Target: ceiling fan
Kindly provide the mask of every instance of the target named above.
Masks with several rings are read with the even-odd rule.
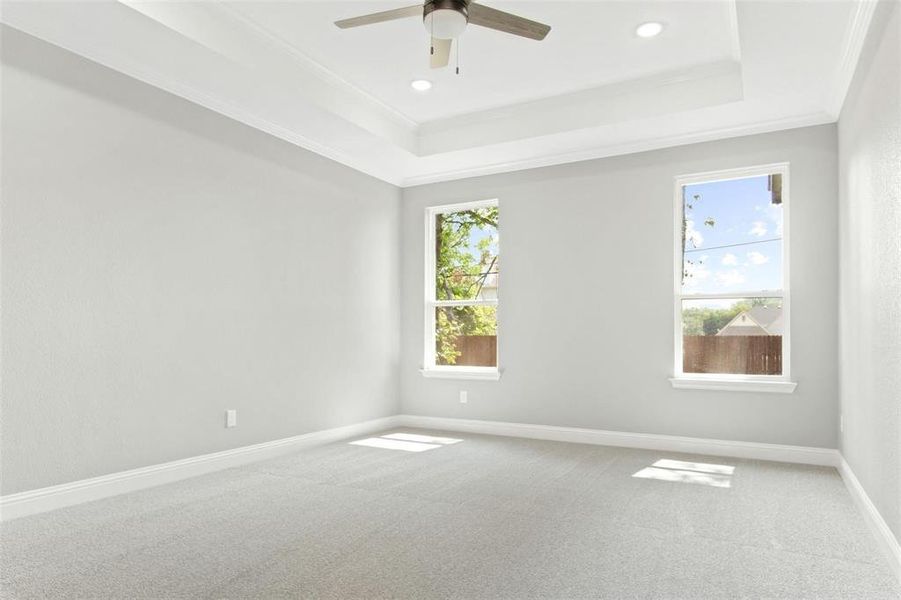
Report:
[[[550,30],[550,26],[479,4],[470,0],[427,0],[424,4],[395,9],[336,21],[335,25],[343,29],[367,25],[421,15],[425,27],[432,37],[432,42],[430,63],[432,68],[440,68],[448,65],[452,43],[465,29],[468,23],[536,40],[543,40]]]

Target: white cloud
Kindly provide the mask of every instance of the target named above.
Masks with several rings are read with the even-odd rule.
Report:
[[[703,244],[703,237],[700,232],[695,229],[693,220],[687,220],[685,234],[686,242],[691,243],[693,247],[698,248]]]
[[[734,266],[738,264],[738,259],[733,253],[728,253],[722,258],[721,262],[723,265],[730,266]]]
[[[766,217],[774,227],[775,234],[778,236],[782,236],[783,232],[783,209],[782,205],[768,204],[765,210]]]
[[[767,230],[766,223],[762,221],[757,221],[752,224],[753,225],[749,233],[756,236],[761,237],[767,234]]]
[[[716,279],[719,284],[724,287],[733,286],[739,284],[744,283],[745,279],[744,275],[735,269],[727,271],[720,271],[716,273]]]
[[[746,254],[751,264],[756,265],[763,265],[769,261],[769,257],[762,254],[762,253],[754,251]]]

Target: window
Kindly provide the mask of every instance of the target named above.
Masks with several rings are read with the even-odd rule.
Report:
[[[781,164],[681,177],[676,182],[675,338],[674,387],[691,387],[791,392],[796,385],[789,382],[790,356],[788,253],[788,165]]]
[[[427,209],[426,267],[425,338],[423,374],[427,376],[498,379],[497,324],[499,268],[498,206],[495,200],[448,206]]]

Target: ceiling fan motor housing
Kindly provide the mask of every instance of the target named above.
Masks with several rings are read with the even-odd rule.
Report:
[[[464,0],[431,0],[423,6],[423,22],[426,29],[435,39],[453,39],[459,36],[465,29],[469,19],[468,2]]]

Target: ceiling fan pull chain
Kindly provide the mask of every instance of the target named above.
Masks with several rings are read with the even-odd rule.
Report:
[[[430,23],[430,55],[434,56],[435,52],[434,41],[435,40],[434,35],[434,19],[432,19]]]
[[[460,60],[460,56],[461,38],[456,39],[456,75],[460,75],[460,65],[459,67]]]

